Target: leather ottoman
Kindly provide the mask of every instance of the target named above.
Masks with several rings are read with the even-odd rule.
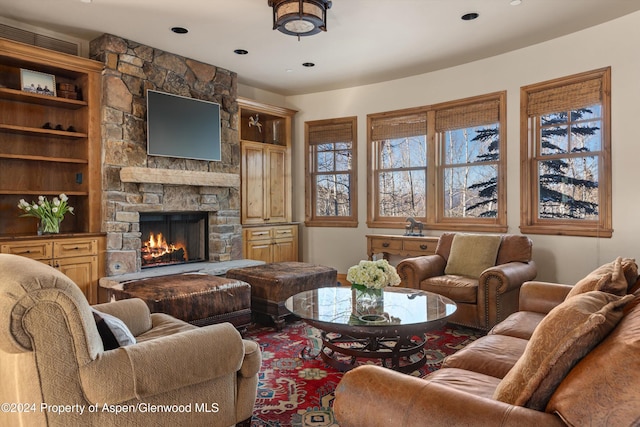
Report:
[[[227,270],[226,278],[248,282],[251,286],[251,309],[253,314],[263,314],[269,316],[275,323],[279,330],[284,323],[284,318],[291,313],[284,306],[286,299],[297,293],[308,290],[337,285],[337,272],[334,268],[306,263],[298,262],[280,262]]]
[[[158,312],[165,313],[198,326],[224,322],[230,322],[237,328],[243,330],[251,323],[251,289],[248,283],[236,280],[200,273],[184,273],[124,282],[117,286],[108,289],[108,298],[117,300],[131,298],[140,298],[146,302],[151,312]]]

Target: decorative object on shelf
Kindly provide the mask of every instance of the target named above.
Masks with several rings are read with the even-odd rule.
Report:
[[[48,96],[56,96],[56,89],[55,76],[48,74],[25,69],[20,69],[21,83],[21,91]]]
[[[58,91],[57,92],[57,96],[68,99],[73,99],[78,100],[78,92],[75,85],[70,83],[64,83],[60,82],[57,87]]]
[[[60,225],[64,217],[67,212],[73,214],[74,208],[68,205],[68,197],[63,192],[59,197],[55,197],[50,201],[43,196],[39,196],[37,202],[28,203],[23,199],[19,200],[18,208],[25,212],[21,217],[34,217],[39,219],[38,234],[56,234],[60,232]]]
[[[423,236],[424,223],[417,221],[413,217],[409,217],[405,220],[409,223],[404,226],[406,231],[404,235],[407,236]]]
[[[255,118],[252,116],[249,117],[249,121],[248,125],[249,127],[256,126],[261,134],[262,130],[262,123],[259,122],[259,115],[257,114],[256,113]]]
[[[327,20],[326,11],[332,7],[332,1],[328,0],[269,0],[268,5],[273,8],[273,29],[288,35],[297,36],[300,41],[300,36],[307,36],[316,34],[322,31],[327,31]]]

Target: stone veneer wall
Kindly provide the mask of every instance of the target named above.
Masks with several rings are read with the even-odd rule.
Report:
[[[90,56],[104,63],[101,116],[103,169],[102,174],[103,204],[102,208],[103,228],[107,235],[106,271],[109,276],[140,271],[141,235],[139,225],[139,212],[209,211],[209,249],[211,261],[225,261],[242,258],[239,187],[213,187],[198,185],[174,185],[151,183],[121,182],[120,170],[125,167],[139,167],[169,169],[178,171],[214,172],[240,174],[240,149],[237,122],[237,75],[229,71],[111,35],[106,34],[90,42]],[[146,150],[146,91],[149,89],[215,102],[221,105],[221,161],[217,162],[148,156]]]

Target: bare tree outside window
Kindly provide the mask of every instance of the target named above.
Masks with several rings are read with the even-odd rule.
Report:
[[[310,226],[336,226],[353,227],[357,226],[356,167],[356,117],[333,119],[305,122],[305,137],[307,150],[306,169],[306,218],[305,225]]]

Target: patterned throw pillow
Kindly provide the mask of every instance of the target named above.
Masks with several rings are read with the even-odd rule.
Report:
[[[632,294],[622,297],[599,291],[590,291],[567,299],[561,304],[552,309],[536,328],[521,357],[503,379],[495,390],[494,399],[515,405],[522,406],[538,410],[544,410],[554,391],[570,370],[606,336],[622,318],[624,305],[634,298]]]
[[[576,283],[567,296],[568,298],[588,291],[597,290],[610,293],[621,296],[626,294],[630,284],[634,281],[638,271],[635,260],[627,258],[618,257],[617,259],[609,263],[602,265],[587,275],[587,276]]]

